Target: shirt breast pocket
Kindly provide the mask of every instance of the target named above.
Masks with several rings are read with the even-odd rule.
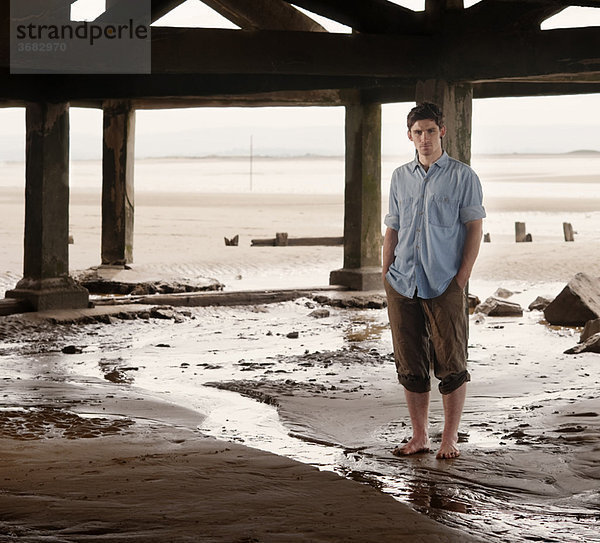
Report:
[[[413,209],[413,198],[404,198],[399,204],[399,224],[400,228],[408,228],[411,224],[414,216]]]
[[[452,227],[457,223],[459,216],[459,208],[458,201],[450,199],[448,196],[442,196],[436,195],[431,198],[428,207],[428,221],[432,226],[447,227]]]

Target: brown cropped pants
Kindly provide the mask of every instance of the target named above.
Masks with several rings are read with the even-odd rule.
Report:
[[[423,393],[431,390],[430,371],[432,367],[434,374],[440,381],[439,389],[442,394],[449,394],[471,379],[467,369],[467,334],[466,295],[454,278],[444,293],[434,299],[410,298],[401,295],[385,280],[385,286],[388,302],[388,313],[392,335],[395,362],[399,381],[406,389],[412,392]]]

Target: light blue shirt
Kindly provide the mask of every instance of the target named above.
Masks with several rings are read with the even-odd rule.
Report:
[[[396,169],[392,176],[389,201],[389,211],[384,220],[385,225],[398,231],[398,243],[394,251],[395,258],[387,273],[386,278],[392,287],[403,296],[412,297],[416,294],[421,298],[429,299],[441,295],[447,288],[460,267],[466,235],[465,223],[486,217],[482,201],[481,183],[475,172],[467,165],[449,157],[445,152],[426,172],[417,159]]]

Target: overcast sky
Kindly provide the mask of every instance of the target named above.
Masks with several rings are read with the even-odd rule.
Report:
[[[251,140],[255,154],[281,154],[286,155],[311,154],[343,154],[344,108],[314,108],[201,108],[181,110],[138,111],[136,119],[136,156],[234,154],[248,154]],[[473,106],[473,153],[540,152],[544,153],[565,152],[583,149],[600,150],[599,124],[600,94],[589,95],[475,100]],[[72,158],[99,158],[101,154],[101,137],[102,115],[100,111],[73,108],[71,112]],[[411,152],[411,145],[406,138],[405,119],[412,103],[383,105],[383,154],[393,155]],[[0,109],[0,160],[18,160],[24,157],[24,109]],[[237,28],[198,0],[189,0],[157,23],[163,26],[185,26]],[[543,29],[573,26],[600,26],[600,8],[569,8],[542,25]],[[92,19],[104,10],[104,0],[80,0],[73,5],[72,16],[76,20]],[[314,17],[332,32],[348,32],[347,28],[322,18]],[[424,1],[395,1],[414,10],[422,10]],[[468,6],[476,2],[464,2]]]

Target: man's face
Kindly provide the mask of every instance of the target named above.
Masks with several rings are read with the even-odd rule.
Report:
[[[409,139],[414,143],[415,147],[418,152],[420,157],[435,157],[442,154],[441,139],[446,133],[445,127],[440,128],[433,120],[422,120],[416,121],[408,132]]]

